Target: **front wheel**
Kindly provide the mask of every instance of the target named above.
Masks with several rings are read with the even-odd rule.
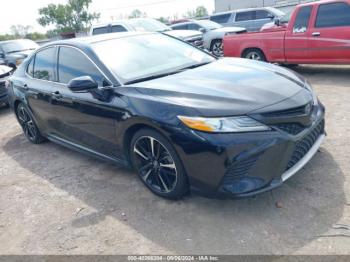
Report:
[[[223,41],[221,40],[214,40],[211,45],[211,50],[212,54],[216,56],[217,57],[223,57],[224,53],[223,52]]]
[[[41,134],[28,110],[24,104],[20,103],[17,108],[16,111],[17,118],[22,128],[24,133],[28,140],[34,144],[39,144],[45,141],[45,139]]]
[[[185,195],[188,191],[188,181],[182,163],[173,147],[162,135],[155,131],[148,129],[142,129],[135,134],[130,145],[130,156],[133,166],[138,172],[138,174],[143,183],[155,194],[162,197],[170,199],[178,199]]]

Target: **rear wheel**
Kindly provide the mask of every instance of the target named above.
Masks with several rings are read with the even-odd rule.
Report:
[[[170,199],[178,199],[185,195],[188,191],[188,182],[182,163],[172,145],[159,133],[149,129],[142,129],[135,134],[130,145],[130,156],[133,166],[138,172],[138,174],[143,183],[154,193],[159,196]]]
[[[257,49],[248,49],[250,50],[246,50],[243,54],[242,57],[247,59],[259,61],[266,61],[266,58],[264,54],[261,50]]]
[[[45,141],[45,138],[40,134],[39,130],[25,105],[22,103],[20,103],[17,108],[16,111],[16,115],[25,135],[29,141],[35,144],[39,144]]]

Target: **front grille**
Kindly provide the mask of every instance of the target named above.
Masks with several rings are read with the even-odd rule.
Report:
[[[307,115],[311,112],[312,108],[312,104],[310,102],[309,104],[303,105],[303,106],[285,110],[278,111],[266,113],[263,114],[263,116],[268,117],[286,117],[302,115]]]
[[[298,123],[281,123],[283,124],[278,124],[274,126],[279,129],[292,135],[296,135],[303,131],[305,128],[304,126]]]
[[[315,143],[320,136],[324,133],[324,131],[325,123],[323,119],[312,131],[295,145],[295,149],[291,158],[291,159],[288,164],[286,170],[288,170],[294,166],[297,163],[305,156]]]
[[[235,162],[228,166],[226,171],[224,179],[224,183],[228,183],[228,182],[238,178],[241,177],[246,176],[249,172],[249,171],[256,162],[258,159],[260,155],[258,155],[253,157],[237,162]]]

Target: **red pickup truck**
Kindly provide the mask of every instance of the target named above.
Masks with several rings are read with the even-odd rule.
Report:
[[[289,22],[284,23],[276,19],[275,26],[266,27],[263,31],[255,33],[247,33],[235,35],[229,35],[224,38],[224,55],[230,57],[240,57],[277,63],[286,64],[350,64],[350,0],[328,0],[299,5],[296,7],[291,16]]]

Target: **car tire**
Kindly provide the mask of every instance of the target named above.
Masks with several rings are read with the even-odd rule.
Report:
[[[22,103],[21,103],[17,106],[16,110],[16,114],[18,121],[22,128],[25,135],[30,142],[34,144],[38,144],[42,143],[46,140],[41,134],[30,113],[26,106]]]
[[[129,154],[132,166],[137,172],[142,182],[155,194],[161,197],[169,199],[176,200],[186,195],[189,191],[189,183],[183,165],[174,148],[167,140],[166,138],[156,131],[149,129],[142,129],[134,134],[130,144]]]
[[[223,49],[223,41],[219,39],[218,40],[214,40],[212,41],[210,49],[211,53],[217,57],[222,57],[224,56]]]
[[[263,52],[261,50],[257,49],[248,49],[243,53],[242,58],[258,61],[266,62],[267,61],[265,56]]]

